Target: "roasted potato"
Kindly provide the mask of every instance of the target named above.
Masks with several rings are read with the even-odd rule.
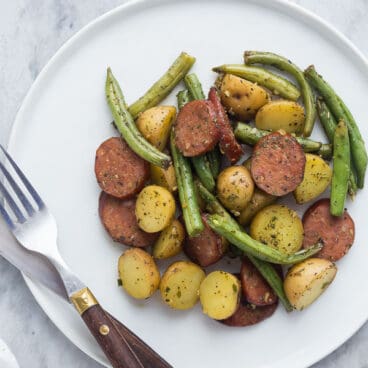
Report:
[[[172,164],[166,169],[150,164],[151,180],[152,183],[159,186],[163,187],[167,189],[171,192],[175,192],[177,189],[177,185],[174,166]]]
[[[286,254],[293,254],[301,248],[304,235],[302,222],[297,213],[291,209],[283,205],[271,205],[260,210],[253,219],[250,226],[250,233],[251,237],[280,251]]]
[[[337,271],[335,264],[325,259],[317,258],[309,258],[300,263],[293,266],[289,270],[284,281],[284,289],[287,297],[295,309],[302,310],[307,307],[316,300],[334,279]]]
[[[278,100],[267,103],[258,110],[255,119],[255,126],[259,129],[273,131],[282,130],[288,133],[294,133],[298,134],[302,132],[305,119],[305,114],[303,106],[295,102],[286,100]]]
[[[118,262],[118,271],[122,286],[127,293],[133,297],[139,299],[144,299],[150,297],[157,289],[160,283],[160,273],[151,255],[140,248],[130,248],[121,255]]]
[[[152,254],[154,258],[159,259],[164,259],[172,257],[178,254],[182,249],[182,244],[184,240],[185,236],[185,231],[183,226],[179,221],[175,219],[169,226],[162,231],[158,239],[154,245]]]
[[[151,185],[144,188],[137,197],[135,212],[138,224],[141,229],[149,233],[158,232],[169,226],[174,216],[176,207],[173,195],[165,188],[155,185]]]
[[[306,161],[303,180],[296,188],[293,193],[297,203],[302,204],[307,202],[317,197],[324,192],[327,188],[331,181],[332,175],[332,171],[328,164],[320,157],[314,154],[306,153]]]
[[[162,151],[166,146],[170,132],[171,127],[174,120],[176,116],[176,108],[173,106],[157,106],[147,110],[140,114],[136,122],[137,128],[146,139],[149,142],[157,148]]]
[[[254,189],[254,183],[249,170],[243,166],[230,166],[222,171],[219,175],[217,181],[217,193],[220,200],[226,208],[233,212],[234,215],[238,216],[248,203],[253,195]]]
[[[255,215],[262,209],[274,203],[277,199],[277,197],[267,193],[258,188],[255,188],[254,192],[249,202],[243,210],[242,210],[238,219],[239,223],[244,226],[249,224]]]
[[[200,286],[199,293],[200,301],[202,306],[203,312],[211,318],[218,320],[221,320],[230,317],[236,310],[239,304],[241,288],[239,279],[228,272],[220,271],[215,271],[206,276]]]
[[[185,261],[180,261],[174,263],[168,267],[161,279],[160,288],[161,296],[164,302],[174,309],[185,310],[193,307],[197,303],[199,296],[199,288],[201,283],[205,277],[205,272],[197,265],[191,262]]]
[[[260,108],[268,102],[270,98],[266,90],[256,84],[236,76],[227,74],[222,79],[220,85],[220,95],[222,103],[229,113],[239,120],[249,120],[253,118],[259,108]]]

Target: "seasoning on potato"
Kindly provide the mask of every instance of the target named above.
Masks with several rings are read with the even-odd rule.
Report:
[[[259,129],[273,131],[282,130],[288,133],[294,133],[298,134],[302,132],[304,127],[305,115],[303,106],[295,102],[286,100],[279,100],[275,101],[271,101],[260,108],[257,113],[255,119],[255,126]]]
[[[182,244],[184,240],[185,236],[185,231],[183,226],[179,220],[175,219],[169,226],[162,231],[158,239],[154,245],[152,253],[153,257],[157,259],[164,259],[172,257],[178,254],[182,249]]]
[[[165,188],[155,185],[151,185],[145,187],[140,193],[137,198],[135,212],[138,224],[141,229],[149,233],[159,232],[168,226],[171,222],[174,216],[176,207],[173,195]]]
[[[173,106],[157,106],[149,109],[141,113],[136,121],[137,128],[146,139],[150,143],[161,151],[165,148],[170,134],[171,127],[176,115],[176,108]]]
[[[284,281],[284,290],[290,302],[294,308],[301,311],[312,303],[324,292],[334,279],[337,271],[335,264],[325,259],[315,258],[309,258],[300,263],[293,266],[288,272]]]
[[[236,118],[242,120],[249,120],[254,117],[258,109],[267,103],[268,103],[270,98],[266,90],[256,84],[236,76],[227,73],[221,80],[220,89],[221,102],[227,111]]]
[[[236,312],[239,303],[241,287],[239,279],[230,273],[222,271],[215,271],[206,276],[200,286],[199,295],[201,304],[202,304],[203,313],[214,319],[219,320],[226,319]]]
[[[171,165],[166,169],[150,164],[151,182],[156,185],[163,187],[167,189],[171,192],[175,192],[177,189],[177,183],[175,174],[175,170],[173,164],[169,164]]]
[[[325,191],[329,185],[331,181],[332,175],[332,171],[328,164],[320,157],[314,154],[306,153],[306,163],[304,171],[304,177],[302,181],[296,188],[293,193],[297,203],[302,204],[307,202],[317,197]]]
[[[297,213],[291,209],[283,205],[271,205],[258,212],[251,222],[250,231],[251,237],[280,251],[286,254],[292,254],[298,251],[302,246],[304,234],[302,222]]]
[[[137,299],[144,299],[150,297],[157,289],[160,283],[160,274],[158,268],[153,259],[149,254],[140,248],[130,248],[121,255],[118,262],[118,271],[122,286],[129,295]]]
[[[205,277],[205,272],[197,265],[188,261],[180,261],[174,263],[168,267],[161,279],[160,288],[161,296],[164,302],[174,309],[185,310],[193,307],[197,303],[199,296],[199,289],[202,282]]]
[[[226,208],[233,212],[233,214],[238,216],[248,203],[250,201],[254,191],[254,183],[249,171],[246,167],[239,165],[241,166],[231,166],[223,170],[219,175],[217,181],[217,191],[219,199]]]

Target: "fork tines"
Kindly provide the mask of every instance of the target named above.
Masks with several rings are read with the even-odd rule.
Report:
[[[5,203],[9,206],[18,223],[23,223],[26,221],[26,217],[17,202],[14,196],[8,188],[11,188],[28,215],[31,216],[37,211],[26,195],[30,195],[38,206],[38,210],[40,210],[45,206],[43,201],[29,181],[1,144],[0,147],[2,151],[3,151],[7,160],[15,174],[13,176],[0,160],[0,171],[4,176],[3,182],[0,181],[0,191],[1,195],[0,199],[3,199],[3,204],[0,203],[0,213],[10,228],[14,228],[15,224],[12,218],[13,216],[6,210]],[[26,190],[21,190],[22,185]]]

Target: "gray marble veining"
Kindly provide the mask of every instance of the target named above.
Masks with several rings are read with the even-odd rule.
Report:
[[[96,17],[124,2],[117,0],[16,0],[8,1],[2,0],[0,6],[0,144],[6,144],[12,123],[26,93],[42,68],[61,45],[83,26]],[[47,317],[32,297],[19,272],[0,257],[0,335],[8,344],[15,354],[21,367],[36,368],[97,368],[101,366],[89,358],[66,339]],[[368,0],[347,1],[343,0],[328,1],[314,0],[293,0],[293,2],[313,11],[334,25],[358,46],[363,53],[368,54]],[[317,364],[312,368],[359,368],[368,367],[368,325],[365,325],[359,332],[335,352]]]

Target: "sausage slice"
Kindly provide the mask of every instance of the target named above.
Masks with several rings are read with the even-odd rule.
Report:
[[[140,229],[137,222],[135,214],[136,199],[122,200],[109,195],[104,192],[101,192],[99,200],[99,212],[100,218],[107,232],[109,233],[113,240],[129,246],[142,247],[146,247],[151,245],[155,242],[159,235],[158,233],[147,233]]]
[[[278,304],[277,302],[273,304],[264,306],[255,306],[246,302],[246,301],[243,297],[235,313],[227,319],[219,321],[228,326],[237,327],[244,327],[253,325],[258,323],[270,317],[274,313],[277,308]]]
[[[330,200],[326,198],[318,201],[311,206],[305,213],[303,217],[304,235],[303,247],[307,248],[321,240],[324,246],[316,256],[317,257],[327,259],[334,262],[340,259],[347,254],[354,241],[355,233],[355,228],[353,220],[346,209],[341,217],[335,217],[330,214]]]
[[[122,199],[131,198],[141,190],[146,182],[149,178],[150,171],[149,164],[130,149],[126,142],[119,137],[113,137],[103,142],[96,151],[95,170],[97,181],[103,191],[115,197]]]
[[[203,267],[206,267],[216,262],[222,258],[226,250],[226,245],[224,240],[221,236],[217,234],[211,229],[207,223],[206,215],[202,214],[202,218],[204,226],[204,230],[196,237],[186,237],[184,245],[184,251],[187,256],[194,262]]]
[[[216,117],[214,113],[213,105],[209,101],[203,100],[196,100],[188,103],[180,110],[175,123],[175,141],[178,148],[183,154],[184,156],[191,157],[201,155],[213,149],[219,140],[219,133],[215,121]]]
[[[237,309],[233,315],[228,318],[224,320],[218,321],[228,326],[235,327],[244,327],[253,325],[258,323],[268,318],[274,313],[277,308],[278,304],[277,299],[274,304],[263,306],[256,306],[252,304],[248,303],[243,294]],[[242,277],[238,274],[233,274],[240,279]]]
[[[240,276],[241,283],[242,287],[242,291],[243,295],[248,302],[257,306],[261,306],[270,305],[276,303],[278,299],[277,296],[267,282],[256,268],[246,256],[242,261]]]
[[[277,196],[283,196],[292,191],[300,184],[303,179],[306,159],[302,148],[295,138],[289,134],[282,134],[278,131],[265,136],[259,140],[254,149],[251,164],[251,170],[252,176],[257,186],[264,191],[269,194]]]
[[[209,92],[209,99],[213,104],[216,115],[216,123],[220,133],[220,137],[219,144],[220,149],[227,157],[231,163],[235,163],[239,160],[243,153],[241,145],[237,142],[235,137],[228,117],[222,104],[215,87],[212,87]]]

